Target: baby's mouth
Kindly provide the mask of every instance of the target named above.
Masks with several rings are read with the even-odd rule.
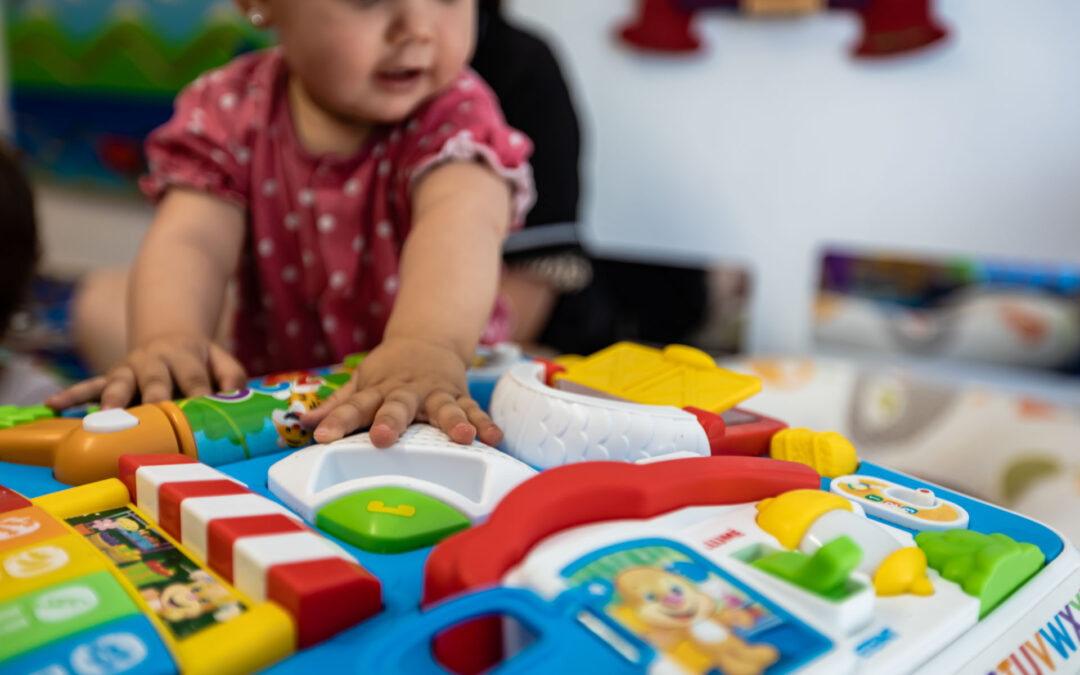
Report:
[[[376,72],[376,77],[381,83],[391,86],[408,86],[418,82],[424,71],[420,68],[393,68]]]

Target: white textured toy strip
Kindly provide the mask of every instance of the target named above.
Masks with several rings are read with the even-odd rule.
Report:
[[[549,387],[544,382],[544,366],[535,362],[523,362],[512,367],[503,374],[494,390],[490,407],[492,418],[506,434],[501,447],[518,459],[541,469],[583,461],[606,460],[632,462],[677,452],[710,456],[709,441],[697,418],[692,414],[674,407],[647,405],[595,397]]]
[[[135,473],[136,494],[135,499],[137,505],[153,520],[158,521],[160,517],[158,505],[160,488],[167,483],[224,480],[233,480],[219,471],[202,463],[186,463],[182,464],[164,464],[143,466],[137,469]]]

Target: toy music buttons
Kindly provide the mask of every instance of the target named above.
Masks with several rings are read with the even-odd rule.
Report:
[[[321,508],[316,515],[316,527],[364,550],[379,553],[400,553],[432,545],[453,533],[469,527],[470,520],[456,509],[434,498],[405,488],[387,487],[363,491],[340,498]]]
[[[939,498],[927,487],[912,488],[874,477],[858,475],[850,475],[833,479],[830,488],[831,492],[853,500],[863,507],[867,514],[917,532],[926,531],[941,531],[967,527],[969,519],[968,514],[960,505]]]
[[[83,418],[82,425],[84,430],[91,433],[112,433],[130,429],[139,425],[139,419],[125,410],[119,409],[112,409],[92,413]]]

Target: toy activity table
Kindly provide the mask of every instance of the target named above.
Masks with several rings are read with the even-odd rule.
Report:
[[[506,348],[479,357],[471,383],[508,436],[501,448],[457,446],[435,428],[414,424],[392,449],[375,450],[364,432],[325,446],[314,445],[295,419],[347,379],[358,358],[342,366],[262,378],[238,393],[56,419],[44,411],[0,410],[0,673],[249,672],[479,672],[497,663],[501,672],[785,673],[926,672],[1000,673],[1069,672],[1080,667],[1079,552],[1053,529],[1015,513],[866,461],[839,435],[793,428],[743,407],[760,386],[754,379],[724,371],[688,348],[617,345],[584,359],[532,360]]]

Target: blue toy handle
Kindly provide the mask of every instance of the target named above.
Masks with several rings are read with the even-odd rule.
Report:
[[[491,672],[507,675],[543,672],[590,672],[607,674],[644,673],[644,665],[632,663],[571,616],[565,616],[534,593],[527,590],[498,587],[457,597],[432,608],[403,618],[393,630],[379,637],[379,649],[365,652],[359,659],[356,672],[368,675],[407,673],[450,673],[434,659],[432,644],[435,637],[446,630],[474,619],[494,616],[514,618],[534,634],[535,640],[519,653],[502,662]]]

